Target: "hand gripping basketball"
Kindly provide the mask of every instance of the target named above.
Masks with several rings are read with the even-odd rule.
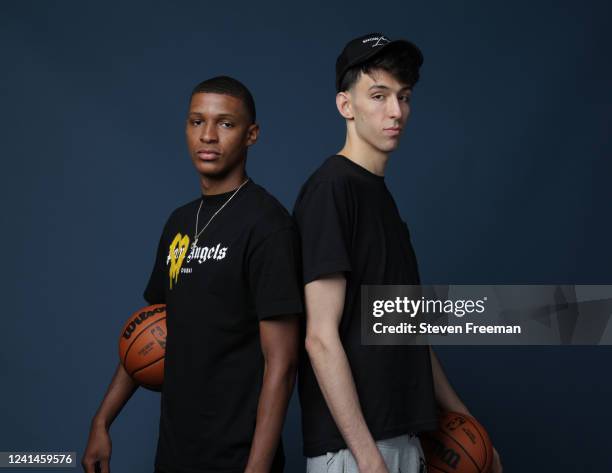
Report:
[[[430,473],[488,473],[491,467],[493,458],[493,448],[489,437],[483,426],[475,419],[469,416],[452,412],[445,412],[439,418],[440,426],[439,430],[422,434],[421,440]]]

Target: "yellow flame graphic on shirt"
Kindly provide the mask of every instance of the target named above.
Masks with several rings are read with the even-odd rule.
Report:
[[[180,269],[187,252],[190,240],[188,235],[181,235],[181,233],[177,233],[169,248],[170,264],[169,272],[170,280],[170,289],[172,289],[173,279],[175,284],[177,283]]]

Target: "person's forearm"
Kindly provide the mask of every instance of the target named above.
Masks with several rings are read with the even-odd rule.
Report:
[[[455,412],[472,416],[468,409],[453,389],[433,349],[429,347],[430,352],[435,394],[436,400],[441,410]]]
[[[125,370],[121,363],[119,363],[114,375],[101,404],[92,421],[92,425],[101,426],[108,429],[117,415],[139,386],[129,375]]]
[[[319,337],[307,337],[306,346],[315,374],[324,397],[336,424],[358,464],[360,471],[367,471],[378,468],[383,464],[382,457],[368,428],[361,409],[354,381],[346,354],[338,336],[331,335],[324,339]]]
[[[263,381],[258,403],[255,430],[245,473],[269,473],[282,432],[283,423],[289,401],[294,387],[296,372],[296,364],[283,361],[271,365],[265,363]]]

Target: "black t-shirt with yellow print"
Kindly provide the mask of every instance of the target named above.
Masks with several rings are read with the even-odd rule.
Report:
[[[175,210],[168,219],[160,240],[155,264],[144,295],[149,303],[165,303],[167,307],[167,339],[156,467],[172,473],[218,472],[243,472],[247,461],[256,422],[256,413],[264,367],[259,335],[258,321],[284,314],[299,314],[303,310],[298,265],[299,251],[294,224],[283,206],[260,186],[249,180],[215,217],[194,243],[196,216],[201,203],[198,226],[199,232],[234,192],[201,197]],[[274,471],[282,471],[283,458],[282,445],[277,452]]]

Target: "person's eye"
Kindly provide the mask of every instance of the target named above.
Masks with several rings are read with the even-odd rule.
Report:
[[[222,123],[221,121],[221,126],[225,128],[233,128],[234,126],[235,125],[231,122],[227,121],[223,121]]]
[[[382,101],[384,99],[384,95],[380,94],[375,94],[377,95],[373,95],[372,98],[373,99],[377,101]]]
[[[192,126],[198,126],[202,124],[202,120],[198,119],[191,119],[190,122]]]
[[[409,103],[411,100],[411,96],[409,95],[402,95],[404,96],[400,96],[399,99],[404,102]]]

